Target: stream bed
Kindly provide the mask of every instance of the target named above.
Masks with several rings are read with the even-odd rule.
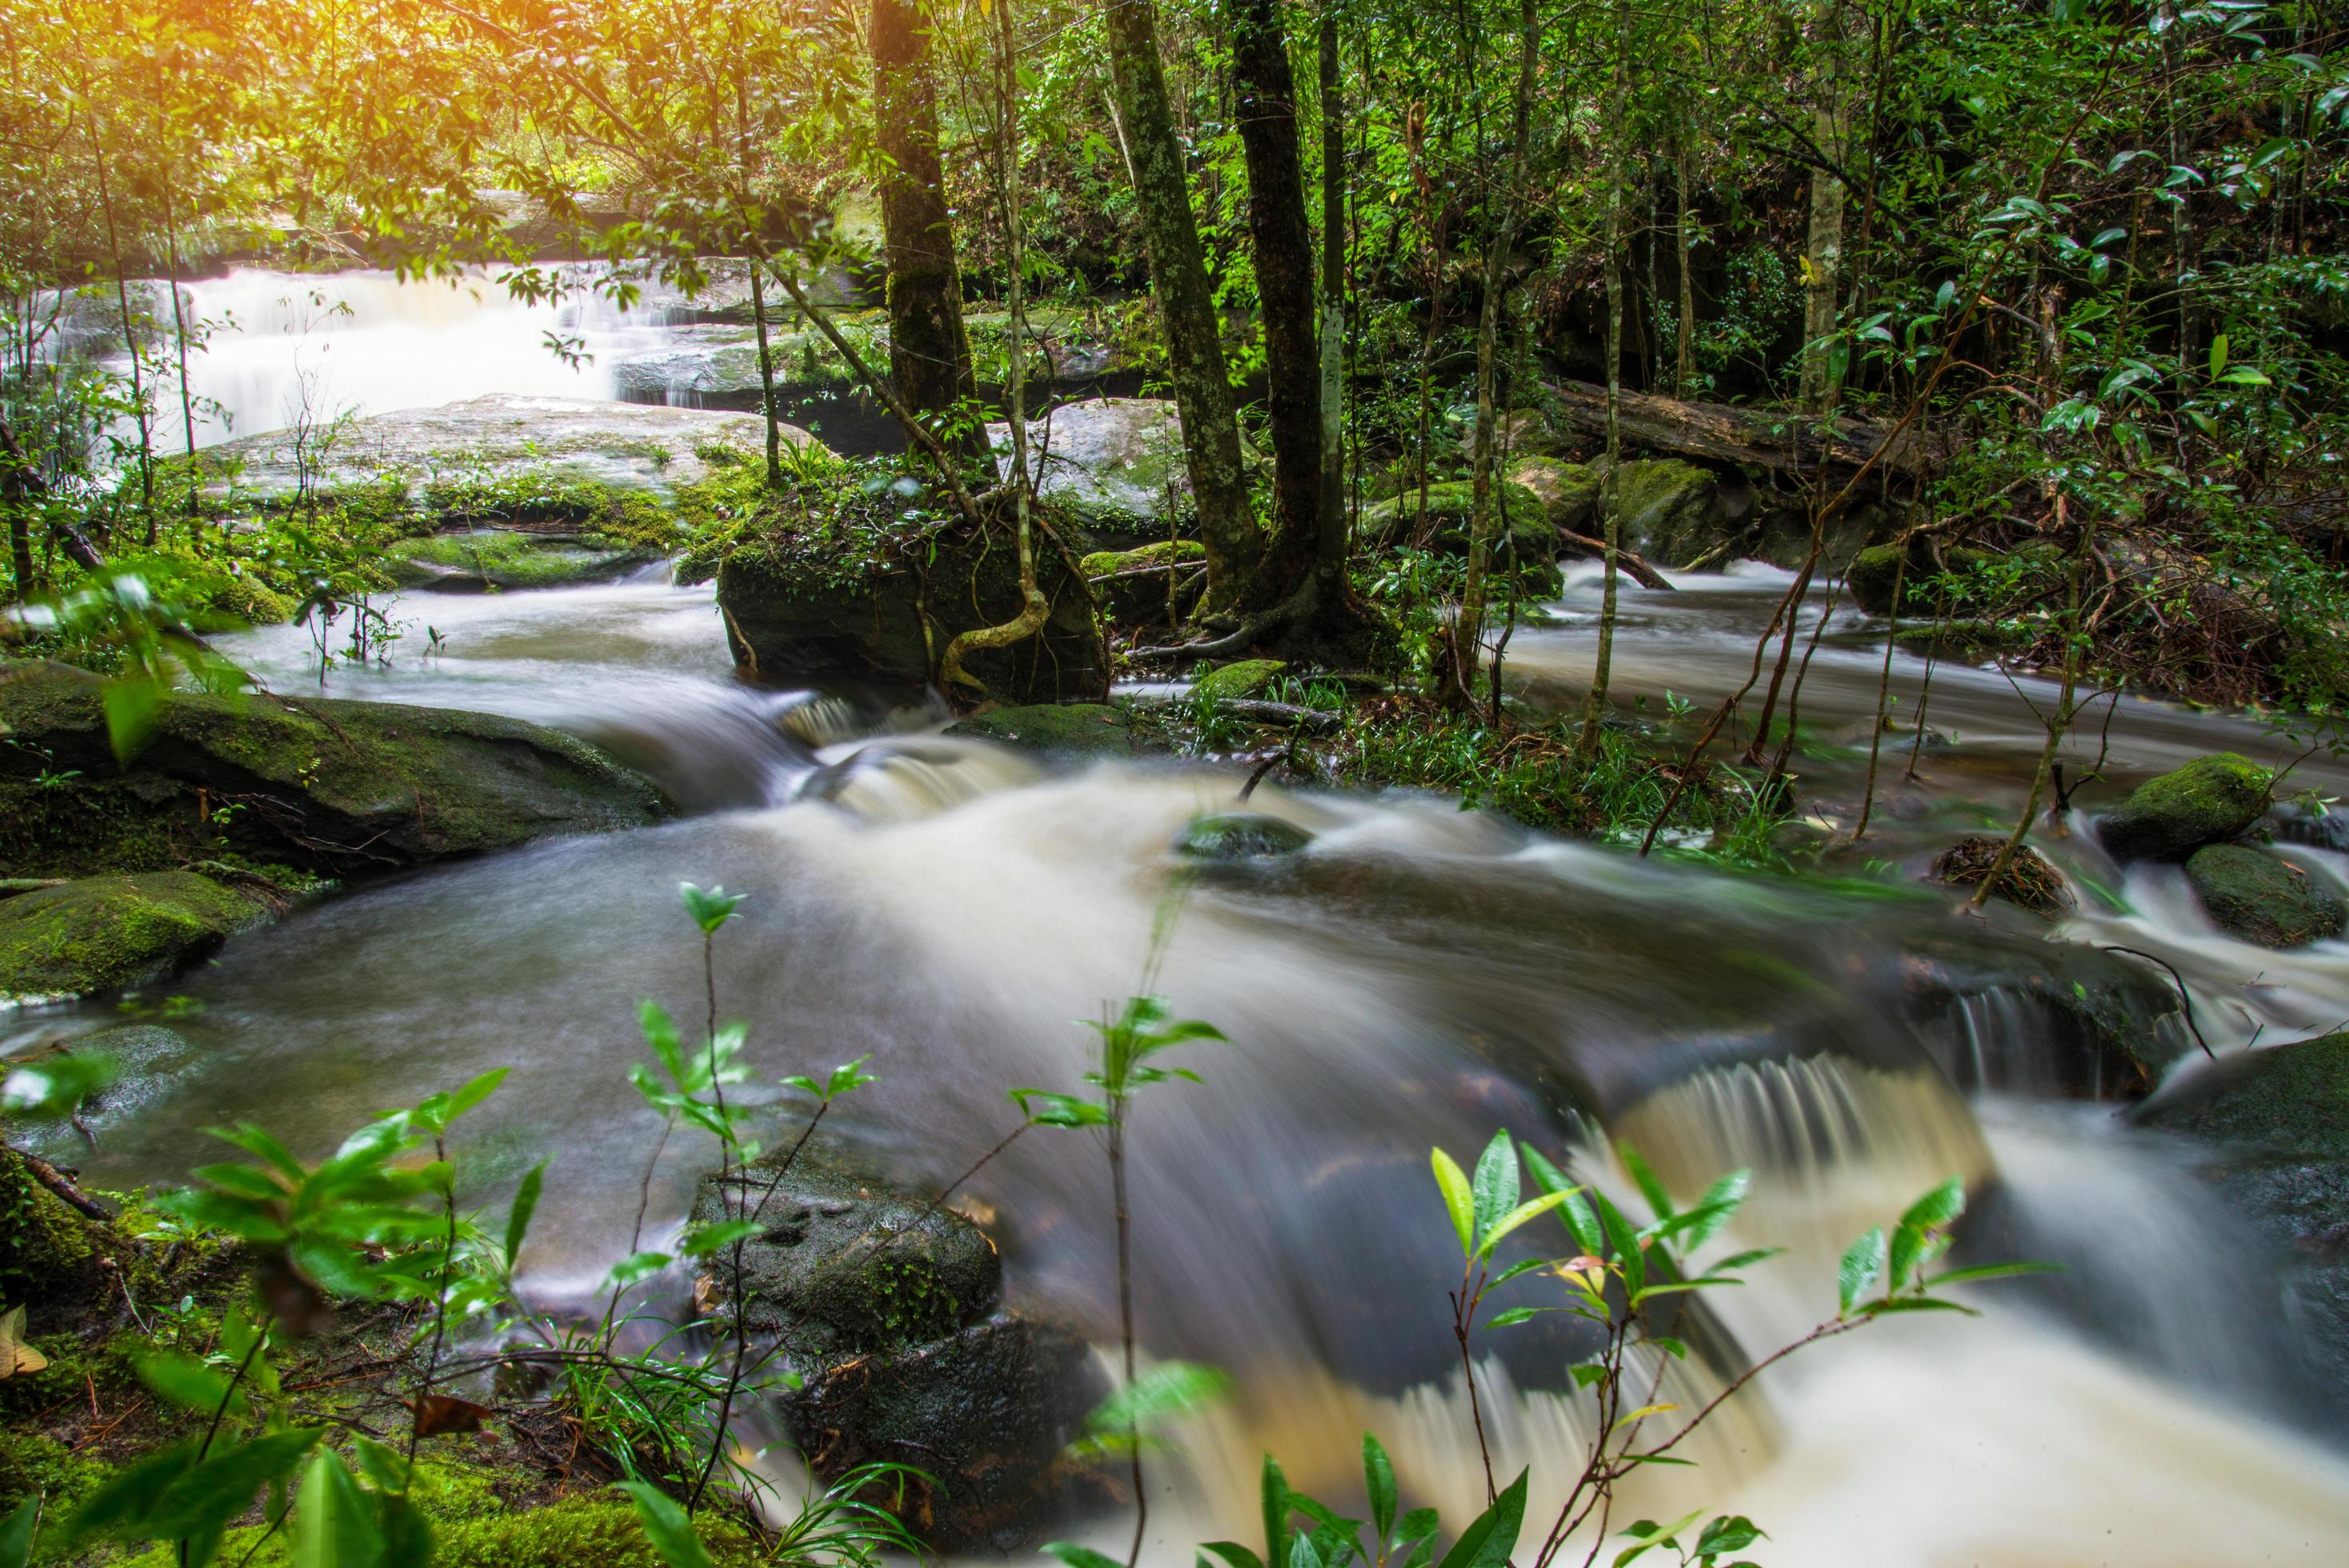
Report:
[[[1158,987],[1232,1041],[1185,1048],[1205,1083],[1151,1089],[1132,1134],[1139,1331],[1146,1353],[1224,1366],[1237,1392],[1154,1462],[1147,1562],[1186,1563],[1195,1541],[1250,1538],[1259,1456],[1275,1451],[1301,1489],[1344,1498],[1364,1428],[1388,1441],[1407,1498],[1464,1522],[1484,1493],[1445,1295],[1459,1264],[1427,1166],[1431,1144],[1464,1160],[1506,1126],[1590,1181],[1623,1185],[1609,1140],[1631,1140],[1681,1191],[1744,1165],[1757,1180],[1734,1242],[1791,1249],[1712,1306],[1726,1341],[1759,1356],[1833,1313],[1835,1258],[1848,1240],[1953,1172],[1977,1191],[1976,1254],[2060,1262],[2061,1279],[1984,1287],[1982,1317],[1887,1322],[1774,1371],[1624,1516],[1743,1511],[1769,1531],[1773,1563],[2337,1563],[2349,1505],[2339,1400],[2282,1305],[2277,1267],[2194,1174],[2198,1150],[2127,1126],[2097,1099],[2027,982],[2055,953],[2120,944],[2159,954],[2194,990],[2203,1033],[2219,1051],[2323,1033],[2349,1018],[2349,944],[2276,954],[2218,934],[2166,868],[2114,868],[2082,828],[2038,837],[2080,900],[2062,924],[1958,918],[1940,894],[1732,872],[1537,836],[1435,798],[1262,790],[1252,800],[1316,835],[1279,868],[1209,872],[1188,892]],[[456,1142],[470,1200],[496,1207],[529,1164],[554,1156],[522,1283],[543,1304],[582,1296],[624,1252],[657,1122],[626,1082],[640,996],[698,1016],[699,952],[675,891],[686,880],[749,895],[716,949],[720,1012],[750,1022],[749,1060],[765,1083],[869,1053],[879,1082],[834,1113],[844,1143],[915,1190],[947,1182],[1014,1125],[1010,1087],[1074,1088],[1101,1013],[1134,989],[1178,865],[1169,845],[1193,814],[1229,804],[1242,770],[1209,763],[1108,762],[1075,770],[934,735],[926,709],[739,685],[707,589],[676,589],[657,572],[613,586],[496,595],[409,595],[389,667],[331,671],[330,695],[491,709],[563,727],[605,745],[662,782],[688,812],[670,824],[429,869],[327,899],[230,945],[173,988],[195,1056],[98,1118],[97,1147],[60,1146],[100,1188],[169,1181],[213,1154],[201,1127],[248,1117],[314,1158],[367,1117],[503,1065],[513,1074]],[[2013,820],[2035,757],[2045,688],[1942,665],[1914,779],[1889,755],[1869,839],[1820,857],[1822,872],[1917,865],[1956,835]],[[966,1196],[1002,1248],[1012,1301],[1114,1347],[1116,1308],[1109,1192],[1089,1140],[1040,1132],[983,1171]],[[1742,679],[1782,576],[1747,566],[1663,593],[1630,593],[1616,675],[1624,701],[1713,703]],[[1847,836],[1861,789],[1882,647],[1839,621],[1812,665],[1798,790],[1819,836]],[[1477,1371],[1496,1470],[1536,1469],[1536,1509],[1569,1479],[1587,1432],[1554,1339],[1518,1330]],[[2239,720],[2128,701],[2084,727],[2120,783],[2222,748],[2280,762],[2280,744]],[[1511,643],[1510,671],[1537,702],[1571,695],[1587,670],[1595,587],[1578,573],[1548,620]],[[320,685],[305,634],[279,627],[224,639],[224,650],[286,693]],[[680,1136],[659,1157],[649,1234],[673,1231],[712,1154]],[[11,1046],[116,1022],[93,1008],[10,1020]],[[1917,1006],[1918,965],[1971,975],[1951,1007]],[[2349,885],[2343,857],[2294,849],[2313,873]],[[1913,692],[1924,661],[1899,655],[1894,689]],[[1124,1517],[1086,1537],[1122,1551]]]

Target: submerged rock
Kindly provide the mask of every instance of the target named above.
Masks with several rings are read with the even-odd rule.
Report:
[[[1716,564],[1733,552],[1733,532],[1729,526],[1737,517],[1717,474],[1678,459],[1624,461],[1607,476],[1601,490],[1601,507],[1616,521],[1622,542],[1659,564],[1682,568],[1702,563]]]
[[[2143,1125],[2185,1133],[2217,1143],[2220,1157],[2210,1170],[2222,1193],[2242,1207],[2291,1266],[2285,1280],[2298,1319],[2335,1388],[2349,1389],[2349,1032],[2245,1052],[2197,1074],[2142,1109],[2136,1119]]]
[[[1009,745],[1048,751],[1129,755],[1145,748],[1133,727],[1133,715],[1123,707],[1091,703],[1005,707],[988,709],[949,725],[943,732],[946,736],[991,740]]]
[[[2195,851],[2186,862],[2186,874],[2204,909],[2224,931],[2245,941],[2272,948],[2290,948],[2341,935],[2348,914],[2341,899],[2294,864],[2261,851],[2237,844],[2210,844]]]
[[[1312,833],[1283,819],[1261,813],[1232,812],[1194,818],[1178,834],[1174,846],[1178,855],[1216,861],[1237,861],[1272,858],[1292,853],[1311,844]]]
[[[158,979],[216,948],[226,937],[268,918],[268,905],[191,871],[91,876],[0,901],[0,999],[81,996]]]
[[[238,854],[252,861],[337,876],[508,847],[539,837],[645,825],[668,815],[668,804],[654,786],[581,739],[504,716],[340,699],[171,693],[159,703],[150,740],[128,764],[117,762],[108,738],[101,679],[53,663],[0,666],[0,724],[17,744],[0,748],[0,862],[28,875],[155,870]]]
[[[749,1212],[764,1229],[742,1248],[742,1324],[751,1334],[777,1340],[804,1380],[782,1408],[814,1474],[829,1481],[876,1460],[914,1465],[937,1480],[874,1495],[944,1553],[981,1545],[1007,1551],[1022,1544],[1064,1485],[1053,1464],[1102,1391],[1082,1339],[999,1308],[1002,1265],[991,1241],[965,1216],[868,1181],[806,1149],[787,1162],[774,1157],[725,1179],[704,1179],[694,1214],[705,1223]],[[731,1310],[729,1253],[718,1253],[698,1293],[715,1311]]]
[[[2072,901],[2061,876],[2037,851],[2026,846],[2018,846],[1992,894],[2039,915],[2053,917],[2068,911]],[[1988,878],[2006,841],[1975,835],[1958,841],[1935,860],[1930,872],[1933,880],[1958,887],[1977,888]]]
[[[2232,752],[2203,757],[2139,785],[2121,805],[2103,818],[2098,826],[2099,838],[2109,851],[2121,860],[2180,858],[2205,845],[2230,841],[2245,832],[2266,812],[2272,777],[2267,769]]]
[[[587,535],[546,533],[492,528],[447,532],[397,542],[384,552],[382,562],[398,586],[463,592],[539,588],[611,581],[660,558],[656,551]]]

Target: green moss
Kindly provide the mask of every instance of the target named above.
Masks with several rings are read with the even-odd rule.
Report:
[[[997,707],[956,722],[944,731],[947,736],[985,739],[1040,750],[1131,755],[1139,746],[1127,710],[1102,704],[1079,704]]]
[[[1088,578],[1155,566],[1204,562],[1206,554],[1204,543],[1195,540],[1165,540],[1126,551],[1099,552],[1084,556],[1079,565]]]
[[[0,1427],[0,1517],[5,1517],[35,1494],[45,1498],[44,1512],[52,1522],[61,1517],[100,1484],[108,1472],[104,1464],[76,1454],[64,1445],[38,1432]]]
[[[99,681],[79,672],[46,665],[13,667],[0,682],[0,720],[21,744],[0,750],[0,862],[28,874],[74,874],[98,866],[140,871],[231,856],[331,875],[508,846],[547,834],[640,825],[666,814],[665,803],[647,781],[575,738],[500,716],[346,700],[172,694],[161,703],[151,744],[127,767],[116,762],[107,738]]]
[[[2222,929],[2246,941],[2271,948],[2290,948],[2341,935],[2346,913],[2341,900],[2298,867],[2276,856],[2242,845],[2213,844],[2196,851],[2186,862],[2186,873],[2204,908]]]
[[[1597,469],[1545,456],[1522,456],[1510,463],[1507,479],[1533,492],[1542,501],[1550,521],[1559,529],[1586,532],[1601,489],[1601,478]]]
[[[1195,859],[1227,861],[1278,857],[1302,849],[1311,842],[1312,834],[1285,820],[1258,813],[1234,812],[1199,817],[1188,823],[1177,837],[1174,847],[1178,853]]]
[[[1164,623],[1168,617],[1170,584],[1175,596],[1174,608],[1178,614],[1187,610],[1204,588],[1204,576],[1195,569],[1206,557],[1205,544],[1194,540],[1164,540],[1126,551],[1102,551],[1084,556],[1079,569],[1089,581],[1093,596],[1116,624]],[[1174,570],[1147,571],[1154,567]]]
[[[2100,822],[2099,833],[2106,848],[2119,859],[2164,859],[2180,857],[2204,845],[2233,839],[2247,831],[2266,810],[2273,775],[2255,762],[2232,752],[2200,758],[2178,769],[2146,781]]]
[[[156,978],[266,915],[266,906],[191,872],[173,871],[88,878],[0,901],[0,996],[81,995]]]
[[[384,554],[393,579],[402,586],[512,589],[544,588],[607,580],[658,557],[656,552],[587,537],[529,533],[502,529],[478,529],[398,542]]]
[[[2336,1161],[2349,1161],[2349,1031],[2249,1052],[2218,1064],[2147,1109],[2144,1121],[2259,1150]]]
[[[1192,688],[1195,696],[1223,700],[1254,698],[1288,668],[1285,661],[1274,659],[1255,659],[1226,664],[1198,678]]]
[[[1504,525],[1521,557],[1547,562],[1557,559],[1558,536],[1541,498],[1523,484],[1504,480],[1499,487]],[[1430,485],[1424,498],[1432,548],[1458,554],[1467,550],[1474,512],[1474,485],[1467,480]],[[1418,531],[1422,495],[1415,486],[1363,511],[1359,531],[1363,539],[1384,544],[1409,543]]]

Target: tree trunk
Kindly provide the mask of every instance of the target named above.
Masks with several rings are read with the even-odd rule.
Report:
[[[1678,255],[1678,312],[1674,397],[1685,399],[1694,380],[1693,343],[1692,227],[1695,170],[1692,138],[1676,131],[1674,137],[1676,159],[1676,191],[1680,206],[1675,229]]]
[[[892,378],[904,407],[928,420],[957,454],[974,458],[984,450],[984,435],[973,421],[957,429],[949,417],[973,388],[968,340],[962,319],[958,264],[939,160],[936,83],[930,58],[930,21],[919,10],[919,0],[873,0],[868,43],[874,61],[875,138],[887,166],[880,180]]]
[[[766,486],[770,491],[780,491],[783,485],[780,456],[781,438],[762,275],[765,263],[754,246],[749,261],[752,308],[756,338],[765,446]]]
[[[1808,231],[1804,261],[1805,308],[1804,345],[1797,401],[1802,412],[1816,418],[1831,416],[1841,397],[1841,357],[1825,341],[1837,330],[1844,236],[1845,196],[1842,173],[1846,164],[1848,121],[1844,78],[1844,34],[1840,0],[1822,0],[1816,14],[1816,43],[1819,62],[1814,108],[1814,139],[1821,155],[1835,170],[1815,169],[1810,175]]]
[[[1479,666],[1497,499],[1494,467],[1496,357],[1499,304],[1526,171],[1538,46],[1538,15],[1534,0],[1521,0],[1520,66],[1513,115],[1512,149],[1507,187],[1500,195],[1499,216],[1489,237],[1478,330],[1475,420],[1473,448],[1472,511],[1469,551],[1461,608],[1452,633],[1447,697],[1473,707],[1473,686]]]
[[[1320,469],[1313,574],[1324,601],[1345,593],[1349,543],[1344,493],[1344,366],[1346,257],[1346,177],[1339,35],[1333,0],[1321,0],[1319,44],[1322,218],[1319,413]]]
[[[1275,0],[1239,0],[1230,49],[1241,139],[1249,181],[1248,214],[1268,366],[1268,402],[1274,474],[1272,514],[1263,562],[1247,597],[1258,604],[1283,599],[1311,566],[1318,542],[1323,462],[1321,364],[1316,342],[1316,256],[1306,212],[1294,81]]]
[[[1189,197],[1182,148],[1174,133],[1155,27],[1154,0],[1113,0],[1105,15],[1113,81],[1125,136],[1147,258],[1164,339],[1207,566],[1206,607],[1224,608],[1237,602],[1255,571],[1262,544],[1247,496],[1231,388]]]
[[[1602,509],[1604,512],[1604,572],[1601,611],[1591,686],[1588,691],[1575,752],[1578,761],[1587,766],[1596,755],[1611,679],[1611,659],[1619,594],[1620,508],[1605,499],[1605,489],[1613,487],[1621,452],[1620,387],[1621,331],[1624,315],[1622,247],[1625,186],[1626,61],[1619,48],[1610,120],[1618,144],[1610,159],[1604,276],[1608,312],[1604,335],[1607,399]]]

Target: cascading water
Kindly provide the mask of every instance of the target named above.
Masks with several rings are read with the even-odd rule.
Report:
[[[2115,868],[2083,829],[2038,838],[2075,899],[2054,939],[1951,920],[1943,901],[1881,901],[1545,841],[1430,799],[1284,796],[1268,787],[1252,801],[1317,835],[1280,868],[1211,872],[1192,890],[1160,983],[1181,1012],[1213,1019],[1235,1042],[1189,1054],[1206,1084],[1154,1090],[1140,1104],[1133,1150],[1141,1337],[1148,1353],[1228,1366],[1239,1390],[1157,1460],[1149,1562],[1187,1563],[1195,1541],[1252,1536],[1258,1456],[1275,1450],[1299,1484],[1342,1499],[1363,1428],[1387,1439],[1408,1497],[1464,1522],[1484,1495],[1444,1294],[1458,1263],[1425,1168],[1432,1143],[1465,1156],[1505,1126],[1619,1190],[1613,1141],[1630,1140],[1684,1192],[1733,1166],[1757,1172],[1734,1242],[1792,1249],[1707,1307],[1715,1357],[1762,1355],[1831,1311],[1836,1253],[1950,1173],[1972,1183],[1978,1254],[2053,1258],[2066,1276],[1981,1293],[1986,1318],[1882,1325],[1774,1371],[1628,1510],[1743,1510],[1771,1531],[1773,1563],[1933,1565],[2337,1562],[2349,1480],[2277,1302],[2273,1268],[2163,1144],[2082,1098],[2119,1089],[2115,1031],[2184,1052],[2163,973],[2087,949],[2129,946],[2173,966],[2214,1049],[2316,1033],[2349,1018],[2349,945],[2268,954],[2214,933],[2168,868]],[[168,1180],[215,1155],[195,1128],[249,1116],[315,1154],[369,1115],[502,1064],[515,1071],[459,1142],[471,1200],[494,1204],[541,1154],[556,1156],[524,1283],[543,1303],[586,1293],[625,1245],[655,1121],[625,1085],[638,995],[694,1010],[699,951],[674,908],[680,878],[750,895],[717,951],[723,1009],[751,1022],[751,1060],[767,1080],[871,1052],[881,1081],[841,1110],[841,1136],[912,1187],[948,1180],[1010,1127],[1009,1086],[1072,1086],[1091,1037],[1073,1024],[1130,991],[1178,865],[1168,846],[1194,812],[1228,806],[1237,779],[1220,769],[1110,764],[1072,775],[926,730],[938,716],[865,694],[756,691],[734,680],[709,595],[657,575],[564,593],[405,597],[389,667],[336,665],[322,685],[333,695],[489,709],[574,729],[647,770],[694,815],[652,830],[539,846],[376,884],[238,940],[182,984],[194,1056],[115,1091],[72,1158],[101,1186]],[[496,288],[337,274],[330,314],[291,275],[245,272],[190,286],[200,316],[236,321],[195,358],[196,388],[249,434],[285,423],[290,400],[378,412],[493,392],[610,396],[612,358],[665,342],[673,306],[521,305]],[[1891,689],[1930,734],[1886,736],[1871,852],[1916,869],[1953,837],[2011,824],[2037,750],[2046,686],[1994,673],[1899,657]],[[1039,1132],[984,1172],[968,1196],[991,1215],[1015,1303],[1114,1343],[1110,1204],[1089,1143]],[[1748,565],[1658,594],[1627,589],[1616,690],[1659,711],[1669,690],[1704,705],[1742,680],[1784,574]],[[1498,1469],[1531,1463],[1550,1498],[1578,1464],[1589,1417],[1564,1387],[1568,1342],[1536,1324],[1493,1336],[1476,1375]],[[1865,775],[1882,657],[1845,614],[1810,663],[1797,791],[1824,832],[1849,827]],[[2254,726],[2148,703],[2095,709],[2070,757],[2134,777],[2220,748],[2274,754]],[[1536,703],[1578,695],[1594,645],[1595,573],[1578,569],[1551,619],[1512,638],[1508,670]],[[307,633],[278,627],[223,641],[277,691],[320,687]],[[673,1139],[655,1172],[656,1222],[675,1224],[709,1155]],[[113,1020],[67,1009],[11,1020],[12,1048]],[[2349,859],[2313,846],[2291,851],[2315,875],[2344,883]],[[584,367],[547,352],[548,332],[585,339]],[[2316,763],[2304,781],[2340,793],[2349,775]]]

